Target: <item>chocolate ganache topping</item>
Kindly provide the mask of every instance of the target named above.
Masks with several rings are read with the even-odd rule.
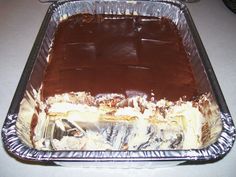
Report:
[[[120,93],[126,95],[133,92],[144,93],[157,99],[164,98],[174,101],[185,95],[188,100],[197,95],[197,90],[195,81],[187,54],[182,43],[182,39],[175,24],[168,19],[164,18],[137,16],[101,15],[78,14],[67,19],[61,22],[58,27],[49,56],[49,64],[46,71],[42,89],[42,97],[45,99],[50,96],[67,92],[87,91],[94,95],[102,93]]]

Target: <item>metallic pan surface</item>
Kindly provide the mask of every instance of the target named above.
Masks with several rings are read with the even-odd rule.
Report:
[[[81,1],[60,1],[52,4],[48,10],[32,50],[13,99],[2,130],[2,137],[6,150],[17,158],[27,161],[34,161],[55,162],[62,165],[69,165],[78,164],[81,166],[90,166],[131,167],[154,167],[157,165],[171,162],[178,163],[185,161],[195,162],[215,160],[219,159],[229,152],[233,145],[235,138],[235,128],[230,114],[207,55],[186,6],[180,2],[172,0],[158,1],[115,1],[83,0]],[[39,91],[43,77],[44,71],[47,65],[47,58],[56,28],[60,21],[77,13],[104,14],[115,14],[138,15],[164,17],[171,19],[177,26],[183,39],[184,46],[189,56],[196,79],[197,84],[201,93],[207,92],[211,92],[215,99],[220,109],[221,115],[222,130],[219,137],[203,149],[179,150],[161,150],[139,151],[43,151],[34,149],[27,139],[30,131],[29,126],[32,119],[26,119],[26,123],[23,122],[20,130],[17,129],[18,114],[20,105],[22,98],[26,98],[30,105],[34,106],[35,102],[32,98],[35,92]]]

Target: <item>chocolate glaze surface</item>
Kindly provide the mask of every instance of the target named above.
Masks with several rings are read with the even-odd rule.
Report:
[[[134,17],[128,16],[87,15],[77,15],[70,17],[59,24],[55,37],[49,59],[49,64],[46,70],[42,90],[42,95],[44,99],[55,94],[73,91],[86,91],[94,95],[102,93],[121,93],[126,95],[131,93],[138,92],[147,94],[149,97],[153,96],[157,99],[164,98],[175,101],[181,97],[186,96],[188,100],[197,95],[197,89],[190,63],[186,53],[176,26],[170,20],[163,18],[144,17],[138,16]]]

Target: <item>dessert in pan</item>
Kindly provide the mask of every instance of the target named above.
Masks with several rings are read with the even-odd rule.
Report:
[[[220,110],[213,100],[211,93],[201,93],[197,86],[188,55],[184,47],[182,38],[175,24],[169,19],[165,18],[138,16],[77,14],[61,21],[57,28],[48,57],[48,65],[45,71],[40,91],[36,96],[38,99],[37,108],[31,123],[30,139],[34,148],[41,150],[153,150],[184,149],[198,149],[206,146],[215,134],[211,129],[212,121],[220,120]],[[26,108],[23,100],[20,108],[19,117],[24,116]]]
[[[83,166],[121,166],[148,167],[157,165],[156,161],[163,161],[177,163],[184,161],[190,161],[195,162],[219,159],[225,155],[232,148],[235,137],[235,129],[232,118],[228,109],[211,65],[186,6],[178,1],[119,1],[76,0],[72,1],[59,1],[54,3],[49,7],[27,62],[2,129],[2,138],[7,151],[22,160],[54,162],[61,165],[68,165],[77,164]]]

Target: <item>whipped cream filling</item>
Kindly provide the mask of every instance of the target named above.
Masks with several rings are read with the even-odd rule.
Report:
[[[201,111],[205,102],[210,103],[209,99],[209,95],[202,95],[198,100],[192,101],[184,101],[181,99],[175,103],[164,99],[157,101],[152,101],[143,96],[133,96],[129,98],[117,94],[94,97],[85,92],[80,92],[76,93],[72,92],[58,95],[48,98],[45,103],[40,102],[41,110],[38,115],[38,120],[33,132],[32,137],[35,148],[46,150],[130,150],[147,150],[170,149],[186,149],[199,148],[203,147],[202,139],[204,139],[203,127],[208,123],[206,113]],[[210,104],[206,104],[213,114],[219,113],[217,107]],[[204,130],[205,133],[209,133],[210,130]]]

